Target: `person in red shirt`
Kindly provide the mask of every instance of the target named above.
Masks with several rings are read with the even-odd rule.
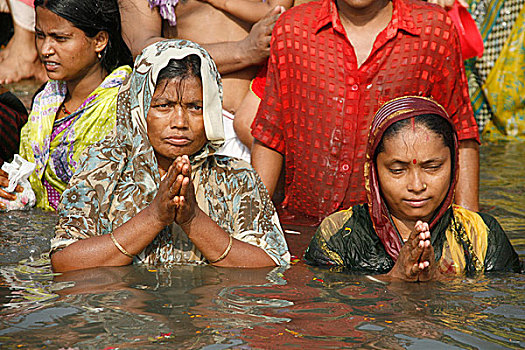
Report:
[[[306,217],[309,224],[315,225],[327,215],[366,200],[363,173],[367,135],[373,115],[382,104],[395,97],[410,95],[431,97],[444,106],[457,128],[460,141],[460,176],[455,199],[458,204],[474,211],[478,210],[479,163],[479,136],[469,97],[458,36],[451,20],[441,7],[416,0],[317,0],[293,8],[282,15],[275,26],[272,36],[265,95],[252,126],[252,134],[255,140],[252,150],[252,163],[272,195],[284,162],[286,178],[283,221],[293,222],[299,217]]]

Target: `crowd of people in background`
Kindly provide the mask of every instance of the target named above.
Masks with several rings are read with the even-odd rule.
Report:
[[[37,167],[28,179],[39,208],[58,211],[59,218],[50,256],[55,271],[131,264],[208,263],[219,266],[258,267],[288,264],[290,257],[281,223],[319,227],[306,253],[307,262],[381,274],[383,278],[425,281],[465,272],[520,269],[517,256],[497,221],[479,212],[479,157],[481,140],[523,140],[525,133],[524,69],[525,9],[523,0],[473,0],[466,4],[477,24],[486,48],[483,56],[463,60],[458,29],[447,13],[454,0],[314,0],[294,4],[293,0],[192,0],[176,2],[163,0],[8,0],[2,6],[11,13],[15,33],[0,54],[0,131],[0,163],[9,162],[16,153]],[[43,81],[28,111],[4,86],[28,77]],[[11,175],[0,169],[0,199],[14,201],[21,188],[6,192]],[[405,141],[413,142],[401,155],[395,153]],[[389,191],[387,178],[399,189]],[[432,139],[434,150],[423,147]]]

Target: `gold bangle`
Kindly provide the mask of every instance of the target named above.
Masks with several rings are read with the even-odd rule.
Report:
[[[212,261],[209,261],[211,264],[216,263],[224,259],[229,253],[232,247],[233,243],[233,238],[230,234],[229,236],[229,243],[226,249],[220,257]]]
[[[127,256],[132,259],[133,259],[133,255],[128,252],[120,245],[116,239],[113,234],[113,232],[111,232],[110,235],[110,237],[114,244],[118,249],[121,253]]]

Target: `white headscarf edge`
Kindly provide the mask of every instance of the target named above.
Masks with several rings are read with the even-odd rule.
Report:
[[[134,70],[143,74],[151,74],[150,79],[148,79],[150,93],[153,94],[158,74],[164,68],[165,68],[171,59],[181,59],[192,54],[197,55],[201,61],[201,72],[203,92],[203,113],[204,125],[207,139],[213,144],[222,144],[225,138],[222,113],[222,86],[220,86],[220,77],[212,60],[209,54],[204,55],[205,50],[196,44],[188,41],[180,40],[165,40],[151,45],[145,48],[136,60]],[[144,117],[139,113],[131,113],[133,124],[140,130],[145,133],[147,129],[146,124],[146,116],[149,106],[144,106],[144,96],[138,96],[139,105],[140,110],[144,111]],[[148,61],[153,67],[145,67],[142,63],[145,57]],[[193,46],[168,46],[172,44],[180,45],[180,43],[188,44]],[[143,94],[146,92],[143,88],[139,94]]]

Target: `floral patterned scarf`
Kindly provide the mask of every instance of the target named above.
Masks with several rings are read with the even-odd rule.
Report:
[[[214,221],[235,238],[262,248],[279,265],[289,262],[289,254],[275,210],[261,180],[248,164],[239,160],[214,155],[224,142],[224,131],[222,123],[222,87],[219,74],[209,54],[197,44],[183,40],[167,40],[150,45],[137,57],[131,78],[120,90],[117,105],[117,131],[88,151],[79,170],[70,182],[70,187],[64,193],[59,209],[59,220],[51,246],[53,252],[78,240],[109,233],[132,218],[149,205],[155,196],[161,181],[156,158],[148,138],[146,118],[155,88],[159,71],[166,67],[171,59],[181,59],[192,54],[200,56],[203,93],[203,115],[205,132],[208,141],[201,150],[189,157],[192,167],[192,180],[198,205]],[[161,231],[150,245],[135,257],[135,261],[150,264],[206,263],[205,259],[178,225],[172,224]]]

